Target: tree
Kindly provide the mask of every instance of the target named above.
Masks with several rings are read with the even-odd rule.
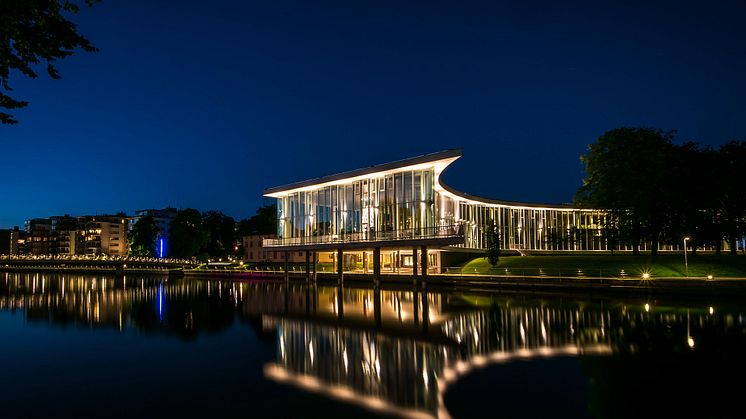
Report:
[[[638,254],[641,240],[648,240],[651,244],[652,253],[657,255],[657,249],[670,213],[671,200],[667,194],[672,188],[671,164],[673,132],[664,132],[660,130],[647,128],[628,128],[624,127],[608,131],[598,138],[594,144],[589,145],[588,152],[580,157],[585,166],[586,176],[576,195],[576,203],[582,206],[587,206],[607,211],[617,223],[623,234],[631,239],[634,253]]]
[[[46,72],[53,79],[61,78],[54,63],[71,55],[79,48],[87,52],[98,51],[89,40],[77,33],[77,25],[67,20],[65,15],[77,13],[80,9],[74,0],[1,0],[0,5],[0,109],[18,109],[27,106],[28,102],[15,99],[2,91],[8,92],[12,91],[9,82],[11,70],[16,70],[31,78],[37,78],[35,67],[43,62],[46,66]],[[0,111],[0,122],[4,124],[13,124],[19,122],[11,115]],[[99,0],[85,0],[85,4],[91,6]]]
[[[494,220],[489,219],[485,226],[485,239],[486,245],[485,256],[492,266],[496,266],[499,261],[501,243],[500,245],[500,234]]]
[[[262,234],[277,234],[277,206],[273,204],[271,205],[265,205],[258,208],[255,215],[247,219],[241,220],[238,227],[238,236],[244,236]]]
[[[668,218],[669,222],[666,237],[668,243],[674,245],[681,245],[684,237],[689,237],[688,242],[691,246],[692,256],[696,255],[697,247],[703,245],[712,245],[718,249],[722,240],[722,235],[713,230],[717,228],[718,210],[717,198],[720,188],[715,170],[717,165],[716,154],[711,148],[692,142],[688,142],[680,146],[675,146],[671,161],[672,167],[672,178],[676,180],[671,186],[671,192],[667,195],[671,205],[671,214]]]
[[[160,230],[152,216],[148,215],[139,218],[137,222],[135,223],[129,236],[130,250],[130,254],[134,256],[151,257],[157,256],[156,248],[157,240]]]
[[[746,141],[732,141],[720,147],[718,154],[718,178],[722,189],[718,195],[720,207],[722,211],[722,219],[725,236],[730,246],[730,253],[734,255],[737,253],[737,241],[746,234],[746,189],[743,184],[743,172],[746,165]]]
[[[208,241],[209,234],[204,225],[200,212],[194,209],[188,208],[183,210],[179,210],[176,216],[170,224],[169,235],[169,241],[170,245],[169,254],[171,257],[187,259],[196,256],[204,257],[203,252]]]
[[[224,215],[221,211],[207,211],[202,214],[203,222],[209,237],[205,250],[206,254],[212,257],[224,257],[232,253],[232,249],[235,241],[236,227],[235,221],[232,217]]]

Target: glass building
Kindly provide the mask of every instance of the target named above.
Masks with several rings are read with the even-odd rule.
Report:
[[[441,264],[441,252],[481,252],[485,249],[487,226],[496,226],[502,249],[518,251],[578,251],[607,250],[602,232],[604,212],[565,205],[551,205],[508,202],[476,197],[453,190],[442,182],[441,175],[448,166],[462,155],[459,148],[273,188],[267,189],[264,196],[277,198],[278,224],[278,239],[265,241],[265,246],[298,250],[355,250],[365,258],[365,249],[410,249],[414,246],[427,246],[432,254],[429,265],[432,270]],[[407,266],[406,255],[399,252],[391,264],[394,268]]]

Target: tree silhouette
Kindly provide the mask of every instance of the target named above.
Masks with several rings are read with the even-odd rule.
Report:
[[[225,215],[219,211],[205,211],[202,215],[205,228],[209,234],[209,238],[205,250],[208,255],[212,257],[225,257],[232,253],[232,249],[235,239],[235,230],[236,224],[233,218]]]
[[[134,256],[154,257],[156,254],[156,245],[159,229],[155,222],[153,216],[148,215],[140,218],[138,220],[134,225],[132,231],[129,235],[130,245],[130,254]]]
[[[576,196],[576,202],[581,205],[606,210],[618,223],[619,227],[626,229],[623,233],[631,238],[634,253],[639,254],[640,241],[645,240],[651,241],[651,251],[655,255],[670,212],[671,198],[665,194],[672,192],[672,158],[674,147],[671,141],[674,133],[648,128],[616,128],[605,133],[589,146],[588,153],[580,157],[586,168],[586,177]]]
[[[719,203],[722,210],[723,225],[726,237],[730,246],[730,253],[734,255],[737,253],[737,240],[746,234],[746,189],[743,184],[743,172],[746,165],[746,141],[733,141],[719,147],[718,176],[722,189],[719,195]]]
[[[171,243],[169,251],[170,256],[178,258],[189,258],[200,255],[207,243],[209,238],[209,234],[203,223],[202,215],[195,209],[188,208],[179,211],[170,225],[169,234],[169,243]]]
[[[247,219],[241,220],[238,227],[238,236],[244,236],[262,234],[277,234],[277,206],[273,204],[271,205],[265,205],[258,208],[255,215]]]
[[[12,91],[9,82],[11,70],[16,70],[31,78],[38,77],[34,67],[41,64],[46,64],[46,72],[53,79],[61,78],[54,63],[71,55],[79,48],[87,52],[98,51],[89,40],[77,33],[77,25],[66,19],[66,14],[77,13],[81,8],[72,0],[1,0],[0,5],[0,109],[18,109],[27,106],[28,102],[15,99],[5,93]],[[11,114],[0,112],[0,122],[4,124],[14,124],[18,122]],[[91,6],[100,0],[85,0],[85,4]]]
[[[485,225],[485,240],[486,244],[485,255],[491,265],[496,266],[499,261],[500,251],[501,247],[499,230],[493,219],[489,219]]]

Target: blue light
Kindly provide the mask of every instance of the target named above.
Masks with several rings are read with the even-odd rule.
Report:
[[[160,250],[159,255],[160,253],[160,258],[163,258],[164,252],[164,239],[162,238],[161,237],[159,241],[160,243]]]
[[[158,303],[159,319],[162,320],[163,306],[163,284],[162,282],[159,286],[158,291]]]

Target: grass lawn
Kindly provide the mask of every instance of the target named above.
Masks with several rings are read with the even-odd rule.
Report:
[[[449,268],[448,273],[464,273],[469,274],[563,276],[567,277],[584,276],[596,276],[615,277],[622,276],[622,272],[629,277],[641,277],[646,271],[653,277],[686,277],[684,254],[651,256],[612,255],[547,255],[525,256],[501,256],[497,266],[492,267],[485,258],[476,258],[457,268]],[[712,274],[714,278],[732,277],[746,277],[746,255],[735,256],[725,255],[699,254],[693,257],[688,254],[688,276],[702,278]]]

